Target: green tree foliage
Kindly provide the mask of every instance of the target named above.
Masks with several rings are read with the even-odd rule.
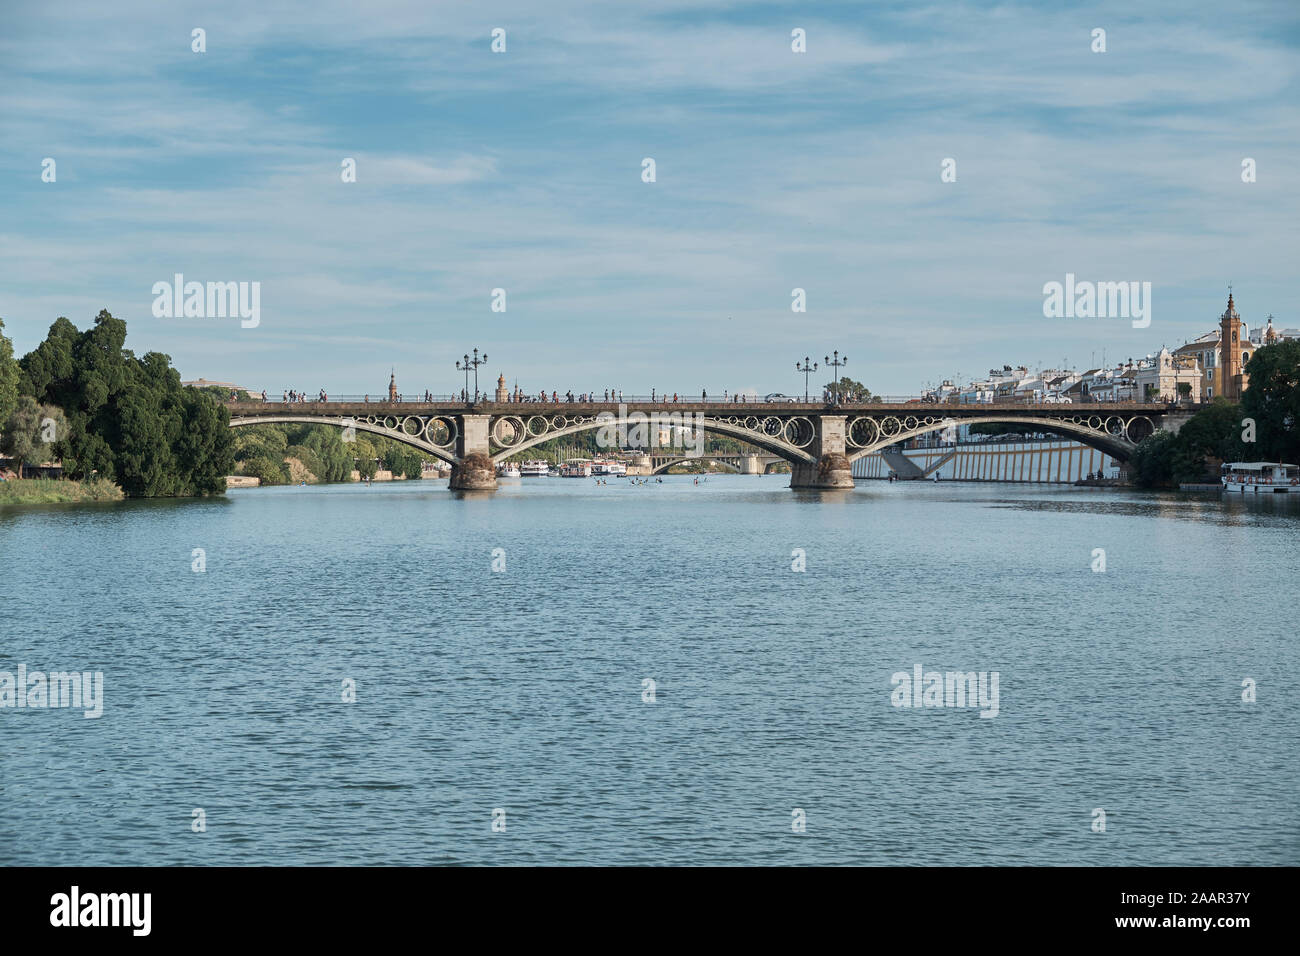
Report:
[[[15,408],[3,426],[3,431],[0,435],[0,451],[16,459],[20,473],[22,466],[35,467],[58,458],[61,438],[67,431],[67,422],[62,410],[54,406],[40,404],[29,395],[18,396]]]
[[[1175,435],[1159,430],[1139,444],[1130,463],[1130,472],[1135,483],[1145,487],[1160,487],[1205,480],[1218,481],[1218,466],[1224,461],[1239,460],[1247,456],[1247,447],[1241,440],[1242,407],[1219,397],[1190,418]]]
[[[4,323],[0,319],[0,428],[9,420],[16,407],[19,393],[18,388],[20,373],[18,362],[14,359],[12,343],[3,333]]]
[[[1249,377],[1249,384],[1242,397],[1241,415],[1255,420],[1258,453],[1249,456],[1253,459],[1300,463],[1300,341],[1292,340],[1258,348],[1254,351],[1244,370]]]
[[[415,448],[399,443],[391,442],[385,452],[385,465],[395,476],[402,475],[409,479],[419,479],[422,475],[422,464],[424,457]]]
[[[1131,479],[1137,485],[1148,488],[1169,486],[1172,482],[1174,445],[1176,436],[1166,431],[1157,431],[1138,444],[1129,461],[1129,471]]]
[[[833,393],[838,387],[838,393],[842,402],[851,403],[865,403],[874,401],[878,399],[865,385],[846,376],[841,378],[837,384],[833,381],[827,383],[824,387],[827,391]]]
[[[355,467],[359,474],[360,479],[364,480],[373,478],[378,469],[378,453],[375,447],[366,439],[358,436],[354,442],[350,443],[355,461]]]
[[[94,475],[117,482],[130,497],[207,495],[223,493],[233,460],[228,410],[212,396],[183,386],[167,355],[151,352],[140,358],[125,348],[126,324],[102,310],[91,328],[82,333],[65,318],[56,319],[43,343],[21,360],[20,390],[40,402],[61,407],[67,415],[67,437],[59,442],[66,476],[76,479]]]
[[[276,485],[287,484],[290,479],[289,468],[283,460],[275,460],[268,457],[255,457],[243,462],[243,475],[259,478],[260,485]]]

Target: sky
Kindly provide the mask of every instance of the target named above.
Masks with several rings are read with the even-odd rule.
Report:
[[[796,360],[846,353],[845,373],[884,395],[913,395],[944,378],[968,380],[1002,364],[1085,368],[1178,345],[1216,326],[1230,284],[1247,325],[1300,326],[1295,278],[1300,254],[1300,4],[1285,2],[1020,3],[514,2],[75,2],[36,5],[0,0],[0,315],[19,355],[33,349],[59,315],[85,328],[102,308],[127,321],[129,349],[166,352],[184,377],[236,382],[253,389],[383,393],[394,369],[400,391],[449,393],[464,383],[454,361],[476,347],[490,356],[481,373],[529,390],[802,393]],[[1043,286],[1070,273],[1083,280],[1151,282],[1151,325],[1139,329],[1126,318],[1045,318]],[[189,281],[260,282],[261,320],[155,317],[153,286],[179,272]],[[791,311],[793,289],[805,290],[806,312]],[[206,31],[206,52],[192,51],[193,29]],[[340,176],[345,157],[356,160],[356,182]],[[1242,182],[1243,159],[1255,160],[1255,182]],[[492,311],[493,289],[505,289],[505,312]],[[792,51],[793,30],[804,30],[807,52]],[[655,182],[642,181],[643,159],[655,160]],[[42,181],[44,159],[55,160],[55,182]],[[496,28],[505,31],[505,53],[491,50]],[[946,158],[955,160],[955,182],[940,177]]]

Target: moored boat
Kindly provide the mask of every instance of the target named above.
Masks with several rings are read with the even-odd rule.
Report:
[[[1226,490],[1247,493],[1279,493],[1300,494],[1300,465],[1275,462],[1229,462],[1222,465],[1221,483]]]
[[[550,473],[550,463],[544,460],[530,460],[525,462],[519,467],[520,477],[547,477]]]

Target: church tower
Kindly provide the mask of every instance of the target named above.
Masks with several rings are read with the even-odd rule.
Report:
[[[395,369],[390,375],[390,382],[388,392],[388,401],[395,403],[397,400],[397,391],[395,383]]]
[[[1225,397],[1232,402],[1240,402],[1242,393],[1248,384],[1243,372],[1242,341],[1242,320],[1234,305],[1233,297],[1230,290],[1227,308],[1221,317],[1219,350],[1220,356],[1216,386],[1216,395]]]
[[[507,402],[509,399],[504,373],[499,376],[495,394],[495,401],[499,403]]]

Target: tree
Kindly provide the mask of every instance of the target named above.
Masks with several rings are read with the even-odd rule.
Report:
[[[837,384],[833,381],[826,384],[824,388],[828,393],[835,394],[837,390],[841,401],[851,403],[865,403],[877,400],[879,396],[874,396],[866,386],[848,377],[842,377]]]
[[[422,456],[414,449],[399,443],[395,443],[385,452],[385,464],[395,477],[400,474],[409,479],[417,479],[422,477]]]
[[[55,406],[40,404],[29,395],[18,397],[15,409],[4,424],[3,433],[0,437],[0,450],[16,460],[20,477],[25,466],[37,467],[59,457],[58,448],[67,429],[67,423],[63,411]]]
[[[358,437],[352,444],[353,452],[355,459],[355,466],[361,480],[367,480],[373,478],[378,469],[377,455],[374,446],[368,441]]]
[[[1219,396],[1211,404],[1197,412],[1180,429],[1170,447],[1170,468],[1172,482],[1192,482],[1210,477],[1217,482],[1219,465],[1225,461],[1239,460],[1244,457],[1241,438],[1241,407]]]
[[[287,467],[283,461],[278,461],[265,457],[256,457],[245,462],[243,468],[244,475],[258,478],[261,485],[275,485],[286,484],[290,479]]]
[[[1242,397],[1241,407],[1242,415],[1255,421],[1259,453],[1250,457],[1294,463],[1300,462],[1300,341],[1290,340],[1255,349],[1244,370],[1249,377],[1249,384]],[[1239,423],[1238,432],[1245,427]]]
[[[12,342],[3,334],[4,324],[0,319],[0,426],[8,421],[17,406],[19,387],[20,368],[13,356]]]
[[[1174,449],[1175,435],[1166,431],[1157,431],[1140,442],[1130,458],[1129,468],[1131,477],[1135,484],[1147,488],[1169,486],[1172,482],[1172,458]]]
[[[126,323],[103,310],[95,318],[93,327],[82,333],[63,316],[56,320],[44,341],[20,361],[20,389],[40,402],[62,407],[67,417],[66,435],[60,442],[65,475],[76,479],[95,475],[117,482],[130,497],[224,494],[226,476],[233,466],[233,443],[229,431],[229,411],[215,396],[183,386],[167,355],[152,352],[138,359],[125,347]]]

